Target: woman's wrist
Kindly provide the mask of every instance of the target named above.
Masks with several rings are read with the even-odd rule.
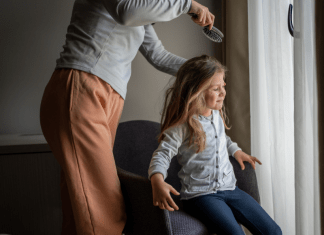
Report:
[[[190,0],[190,5],[189,9],[187,13],[191,13],[193,1],[195,0]]]
[[[193,13],[197,15],[198,15],[198,11],[202,10],[201,9],[201,7],[205,7],[203,6],[197,2],[193,0],[191,0],[191,4],[190,9],[188,12],[189,15],[189,13]]]

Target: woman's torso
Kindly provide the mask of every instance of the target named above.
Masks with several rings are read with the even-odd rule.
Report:
[[[131,63],[143,41],[145,33],[144,26],[139,26],[131,27],[118,24],[110,15],[101,0],[76,0],[74,4],[70,25],[68,27],[65,44],[63,47],[64,51],[60,53],[60,58],[58,59],[56,68],[72,68],[77,69],[91,73],[99,77],[107,82],[120,94],[125,98],[126,92],[126,87],[131,74]]]

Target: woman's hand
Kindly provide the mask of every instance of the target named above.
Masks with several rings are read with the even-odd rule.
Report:
[[[160,209],[166,209],[170,211],[178,210],[179,208],[178,207],[173,200],[170,194],[171,191],[174,195],[179,195],[180,193],[176,191],[173,187],[165,182],[162,174],[158,173],[157,173],[152,176],[151,177],[151,181],[153,193],[153,205],[155,206],[159,206]]]
[[[198,16],[197,18],[193,17],[190,18],[197,24],[201,26],[204,26],[209,25],[209,30],[211,30],[214,23],[215,16],[211,13],[210,13],[208,8],[204,6],[193,0],[192,1],[192,6],[190,12],[187,13],[193,13],[197,15]]]
[[[246,161],[249,162],[252,166],[255,171],[255,162],[257,162],[261,165],[263,164],[255,157],[249,155],[240,150],[239,150],[234,153],[235,160],[236,159],[238,161],[241,166],[241,169],[244,170],[245,168],[244,163],[242,162]]]

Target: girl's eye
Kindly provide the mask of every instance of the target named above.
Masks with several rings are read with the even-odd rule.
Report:
[[[218,91],[220,89],[217,88],[215,89],[214,90],[214,91]]]

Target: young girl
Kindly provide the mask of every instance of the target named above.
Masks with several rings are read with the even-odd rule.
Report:
[[[174,85],[167,90],[162,116],[161,134],[159,137],[160,145],[153,155],[148,171],[153,191],[153,204],[169,211],[179,210],[169,193],[180,195],[175,189],[164,181],[167,176],[167,170],[173,157],[178,154],[178,161],[182,167],[178,175],[182,185],[180,193],[183,204],[185,210],[205,223],[209,230],[218,234],[245,234],[237,222],[242,224],[254,234],[282,234],[281,229],[252,197],[237,187],[233,167],[229,160],[229,156],[234,156],[244,170],[244,161],[250,162],[255,170],[255,162],[261,163],[258,159],[243,152],[224,132],[228,128],[225,122],[226,117],[223,104],[226,93],[224,79],[226,68],[213,57],[204,55],[189,60],[183,64],[177,73]]]

